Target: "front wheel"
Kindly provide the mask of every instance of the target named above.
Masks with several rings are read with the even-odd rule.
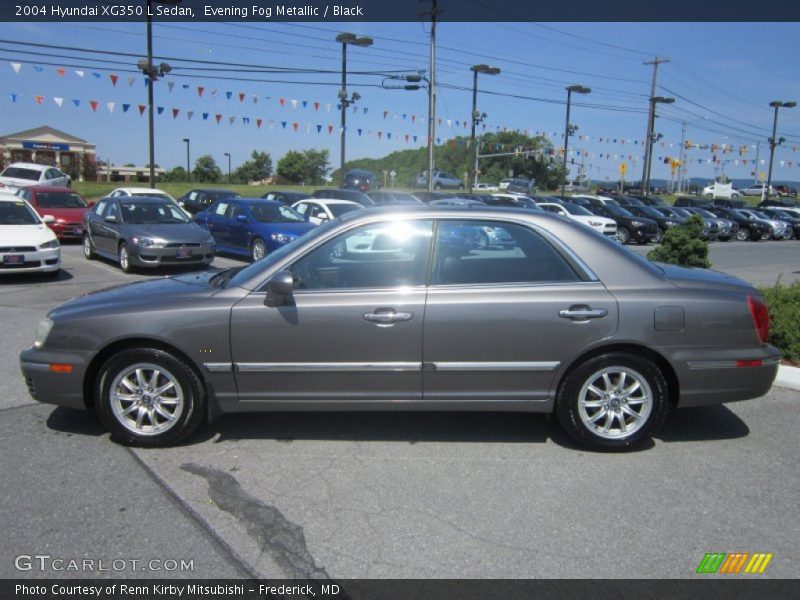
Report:
[[[630,239],[630,234],[629,230],[625,227],[618,227],[617,235],[618,239],[621,244],[625,244],[629,243]]]
[[[751,236],[749,228],[741,227],[736,234],[736,239],[741,242],[749,240]]]
[[[83,251],[84,255],[87,260],[92,260],[96,258],[96,256],[92,242],[88,234],[85,234],[83,238]]]
[[[205,393],[202,383],[188,364],[169,353],[155,348],[133,348],[121,351],[111,357],[103,366],[96,381],[94,392],[95,405],[99,418],[115,440],[128,445],[154,447],[175,444],[190,434],[202,423],[205,413]]]
[[[251,245],[251,258],[252,262],[258,261],[266,256],[267,252],[266,244],[260,238],[256,238]]]
[[[658,367],[648,359],[628,353],[612,352],[589,359],[572,370],[566,377],[560,386],[556,401],[556,412],[560,422],[569,435],[584,447],[599,450],[623,450],[640,440],[653,434],[662,424],[668,408],[668,391],[666,379]]]
[[[130,261],[130,256],[129,251],[127,246],[124,242],[120,244],[118,251],[118,260],[121,270],[125,273],[133,273],[133,268]]]

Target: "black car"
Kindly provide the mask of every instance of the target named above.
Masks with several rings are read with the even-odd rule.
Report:
[[[499,194],[488,197],[484,202],[490,206],[497,206],[535,210],[541,211],[542,210],[534,200],[529,197],[525,196]]]
[[[529,194],[535,191],[535,181],[522,178],[512,178],[508,186],[504,191],[511,193]]]
[[[210,189],[197,189],[191,190],[177,199],[180,205],[191,214],[195,214],[205,209],[218,200],[228,197],[241,197],[241,194],[230,190],[212,188]]]
[[[727,241],[732,238],[735,238],[739,229],[739,225],[733,220],[717,216],[705,209],[700,207],[686,207],[682,208],[674,208],[671,210],[684,211],[690,214],[695,214],[700,216],[705,219],[716,221],[718,229],[716,239],[720,241]]]
[[[539,194],[537,195],[530,196],[535,202],[540,203],[554,203],[561,204],[567,202],[571,202],[572,198],[568,200],[561,199],[564,197],[552,195],[545,195]]]
[[[712,205],[725,208],[745,208],[746,204],[744,200],[736,199],[714,199]]]
[[[764,207],[758,211],[771,219],[783,221],[787,223],[792,227],[793,237],[796,239],[800,239],[800,218],[797,217],[789,213],[773,207]]]
[[[386,206],[397,205],[418,205],[423,202],[413,195],[408,193],[395,191],[372,191],[365,194],[368,196],[378,205]]]
[[[656,243],[662,243],[664,233],[669,229],[682,223],[683,221],[674,217],[665,215],[653,207],[630,205],[625,207],[629,212],[638,217],[648,218],[654,220],[658,226],[657,234],[653,241]],[[716,232],[717,228],[715,224],[713,228]],[[713,234],[715,238],[715,231]]]
[[[668,206],[668,203],[662,198],[658,196],[650,195],[638,195],[634,194],[629,196],[640,200],[645,206]]]
[[[714,206],[710,200],[706,198],[692,197],[687,197],[683,196],[679,197],[675,200],[674,206],[679,207],[702,207],[707,209],[710,207]]]
[[[720,219],[711,213],[708,213],[704,208],[698,207],[651,207],[662,214],[666,211],[670,211],[671,215],[684,221],[694,215],[700,216],[703,221],[703,228],[699,235],[699,239],[708,241],[717,239],[720,232]]]
[[[270,191],[261,196],[261,198],[280,202],[288,206],[291,206],[302,200],[308,199],[310,195],[304,192],[286,191],[279,190],[277,191]]]
[[[752,219],[735,209],[712,206],[705,209],[717,216],[735,221],[740,226],[736,236],[737,241],[745,241],[749,240],[756,241],[763,239],[769,239],[772,230],[770,225],[766,222]]]
[[[371,171],[360,169],[351,169],[344,175],[341,186],[342,189],[356,190],[362,192],[373,190],[378,190],[381,186],[376,174]]]
[[[429,203],[435,200],[452,199],[457,197],[454,193],[443,192],[439,192],[415,191],[412,195],[424,203]]]
[[[624,244],[634,241],[645,244],[658,238],[658,225],[655,220],[645,217],[635,216],[624,207],[614,204],[590,204],[586,207],[594,214],[612,219],[617,223],[618,237],[619,241]]]
[[[771,199],[767,199],[758,204],[758,208],[769,207],[784,207],[795,208],[800,207],[799,203],[793,200],[789,200],[773,198]]]
[[[314,192],[311,197],[316,198],[323,198],[349,200],[358,203],[365,207],[377,205],[371,198],[362,192],[354,190],[338,189],[329,189],[321,189]]]
[[[615,194],[608,196],[613,199],[616,200],[619,205],[628,207],[630,206],[643,207],[647,205],[640,199],[634,196]]]

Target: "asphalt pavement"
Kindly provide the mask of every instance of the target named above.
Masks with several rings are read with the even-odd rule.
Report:
[[[800,522],[796,517],[800,417],[796,409],[800,393],[776,388],[760,400],[674,411],[654,441],[626,454],[591,453],[575,447],[554,421],[540,415],[516,414],[379,413],[230,415],[199,432],[180,448],[130,451],[111,442],[90,413],[36,404],[28,395],[18,370],[18,352],[31,343],[34,325],[52,307],[72,296],[118,283],[162,274],[124,275],[108,261],[84,261],[79,245],[64,246],[64,270],[57,280],[21,276],[0,280],[0,453],[0,520],[5,526],[0,548],[0,577],[93,576],[158,577],[412,577],[517,578],[692,577],[705,552],[770,552],[775,555],[763,577],[800,576]],[[716,267],[759,284],[800,278],[800,241],[713,244],[711,258]],[[87,571],[16,570],[15,557],[39,554],[96,560]],[[192,570],[149,570],[148,561],[191,561]],[[238,260],[220,258],[216,266],[242,265]],[[104,571],[116,558],[119,570]]]

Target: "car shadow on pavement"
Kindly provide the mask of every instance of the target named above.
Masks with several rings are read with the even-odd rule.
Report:
[[[102,425],[94,414],[90,411],[61,407],[55,407],[48,417],[46,423],[48,429],[58,432],[78,435],[98,437],[106,433]]]
[[[0,278],[0,283],[14,284],[33,285],[45,284],[71,280],[75,277],[67,270],[63,268],[54,273],[33,273],[7,274]]]
[[[704,441],[734,439],[745,437],[750,434],[750,429],[741,418],[724,405],[711,405],[707,406],[683,408],[669,412],[664,425],[655,437],[665,442]]]

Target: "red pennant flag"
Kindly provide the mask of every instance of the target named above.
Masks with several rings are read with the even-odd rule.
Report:
[[[94,100],[90,100],[90,105],[93,111],[97,112],[96,111],[98,107],[98,101]]]
[[[283,98],[279,98],[278,100],[279,104],[283,107],[285,104],[285,99]]]
[[[297,131],[299,127],[299,123],[298,122],[294,122],[293,121],[292,126],[295,132],[296,131]]]
[[[109,74],[109,76],[111,80],[113,86],[116,86],[116,84],[118,80],[118,75],[111,73],[113,74]]]
[[[334,126],[329,124],[327,127],[329,134],[331,134],[334,128]]]
[[[203,86],[198,86],[197,88],[198,96],[201,98],[205,89]]]
[[[241,93],[240,91],[239,96],[240,102],[244,102],[243,101],[246,95],[245,93]]]
[[[410,138],[409,134],[405,134],[405,138],[406,144],[409,140],[409,136]]]
[[[257,128],[261,129],[260,128],[263,121],[261,118],[257,118],[256,120]]]
[[[65,74],[65,69],[63,68],[57,68],[56,71],[58,75],[63,77]]]
[[[146,105],[140,105],[142,104],[138,105],[138,109],[140,113],[140,117],[144,112],[146,108]]]
[[[416,118],[416,115],[412,114],[411,117],[412,123],[414,123]]]
[[[383,133],[382,131],[378,131],[377,133],[379,141],[382,137]]]
[[[316,100],[313,104],[316,112],[319,108],[320,107],[320,103],[317,101]]]
[[[43,104],[44,100],[44,96],[38,95],[36,96],[34,96],[35,102],[38,104]]]
[[[388,114],[388,111],[384,110],[383,113],[383,118],[386,119]]]
[[[180,111],[180,109],[174,108],[172,110],[173,118],[176,118],[178,115]]]
[[[222,115],[220,114],[216,114],[215,117],[217,123],[218,125],[220,121],[222,117]]]

